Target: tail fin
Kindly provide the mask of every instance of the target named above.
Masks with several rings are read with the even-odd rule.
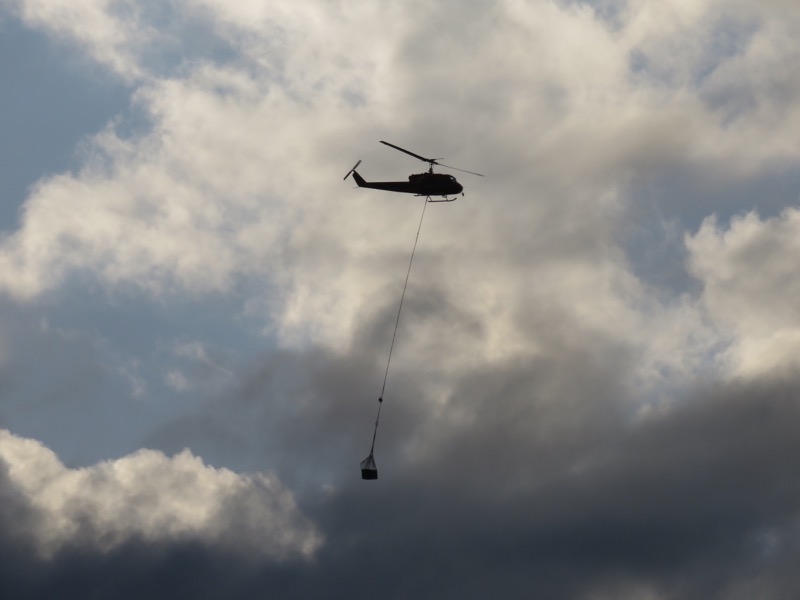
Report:
[[[354,169],[352,172],[354,178],[356,182],[359,187],[363,187],[367,182],[363,179],[363,177],[358,174]]]
[[[354,173],[354,177],[356,177],[360,178],[356,172],[355,174],[355,169],[360,165],[362,161],[360,159],[351,170],[347,173],[343,179],[344,180],[346,180],[348,176],[352,173]],[[355,180],[358,182],[358,179]]]

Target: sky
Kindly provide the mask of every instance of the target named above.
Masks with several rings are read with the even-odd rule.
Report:
[[[800,40],[800,12],[790,0],[459,0],[388,2],[345,0],[0,0],[0,595],[15,598],[401,598],[634,600],[789,598],[800,590],[800,476],[794,461],[800,449]],[[381,139],[486,177],[454,172],[466,190],[457,202],[427,205],[394,346],[375,451],[379,480],[361,481],[358,463],[368,454],[379,396],[423,198],[358,188],[342,178],[357,160],[366,180],[402,180],[427,166],[379,143]]]

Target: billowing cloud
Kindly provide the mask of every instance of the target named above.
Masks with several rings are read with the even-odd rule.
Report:
[[[320,534],[299,510],[290,492],[271,474],[238,475],[232,471],[210,467],[186,450],[172,457],[150,450],[142,450],[130,456],[79,469],[66,468],[51,451],[37,441],[18,437],[2,429],[0,433],[0,452],[6,493],[14,493],[31,516],[27,535],[43,557],[50,557],[71,545],[98,552],[108,552],[134,540],[150,544],[192,542],[245,553],[269,561],[299,556],[311,558],[322,542]]]
[[[703,298],[706,307],[729,337],[731,345],[728,355],[731,369],[739,375],[754,376],[765,374],[774,369],[797,368],[797,351],[800,347],[800,314],[796,302],[799,292],[797,279],[798,233],[800,229],[800,213],[792,207],[775,218],[761,219],[755,211],[733,219],[727,228],[720,226],[714,218],[707,219],[695,235],[687,237],[692,272],[704,283]]]
[[[33,546],[24,572],[43,574],[45,596],[68,570],[82,592],[102,573],[99,589],[120,598],[115,573],[149,582],[151,595],[325,597],[354,581],[376,582],[347,592],[372,597],[377,586],[398,596],[605,598],[706,598],[711,589],[726,599],[777,596],[796,585],[798,484],[785,457],[795,455],[797,368],[796,254],[798,158],[798,17],[784,1],[444,1],[385,6],[352,1],[223,2],[215,0],[67,3],[54,0],[14,0],[12,15],[130,86],[131,107],[80,146],[76,169],[40,178],[20,207],[20,223],[0,240],[0,289],[20,313],[68,311],[83,302],[108,313],[75,326],[103,340],[104,373],[123,382],[90,406],[115,406],[104,436],[123,429],[143,451],[70,469],[39,443],[5,433],[3,492],[10,508],[0,552],[18,539]],[[467,193],[455,203],[427,205],[389,375],[376,452],[381,479],[368,485],[358,479],[357,462],[365,456],[422,199],[353,189],[340,179],[358,158],[367,179],[397,179],[427,167],[376,143],[380,138],[487,176],[458,175]],[[3,380],[34,397],[37,388],[10,370],[20,361],[14,329],[5,324]],[[37,395],[41,412],[68,411],[87,388],[82,372],[68,379],[85,386]],[[64,343],[38,362],[37,373],[51,370],[78,346]],[[759,202],[773,176],[787,188],[762,211]],[[173,566],[176,586],[162,585],[152,573]],[[33,410],[16,396],[2,405],[10,414]],[[191,589],[192,570],[204,587]]]
[[[174,289],[200,293],[229,290],[242,275],[264,278],[269,291],[259,304],[285,339],[337,342],[350,339],[364,300],[381,291],[389,258],[407,247],[414,217],[394,203],[364,201],[329,183],[362,153],[378,151],[360,141],[367,132],[411,128],[458,140],[449,159],[489,172],[494,183],[471,182],[480,204],[441,220],[427,243],[432,252],[448,251],[440,267],[448,274],[447,291],[476,306],[492,307],[496,290],[521,279],[522,257],[539,255],[561,273],[565,250],[576,252],[590,272],[602,273],[626,268],[615,255],[617,222],[625,215],[625,182],[666,164],[690,160],[747,162],[751,169],[792,156],[792,104],[786,104],[781,120],[763,121],[777,112],[759,101],[724,119],[726,88],[734,80],[754,93],[764,88],[757,76],[782,89],[798,78],[778,68],[783,22],[741,7],[723,11],[717,2],[628,5],[609,23],[588,5],[476,3],[474,22],[467,23],[445,5],[395,14],[390,30],[375,34],[373,12],[365,7],[272,3],[269,8],[183,1],[167,12],[209,24],[216,38],[236,48],[235,58],[219,65],[207,60],[187,62],[167,77],[151,69],[134,96],[152,125],[148,133],[128,138],[112,125],[94,139],[83,171],[43,179],[26,202],[20,229],[6,239],[0,257],[4,289],[20,298],[32,298],[57,285],[72,272],[90,271],[111,286],[134,284],[158,295]],[[27,22],[91,44],[90,55],[113,56],[118,45],[169,49],[162,35],[143,41],[138,34],[113,34],[114,30],[169,31],[175,19],[159,21],[146,6],[137,12],[125,3],[85,6],[72,13],[55,1],[20,3],[20,13]],[[497,315],[488,321],[499,337],[517,330],[512,320]],[[618,291],[605,300],[594,281],[575,291],[585,298],[590,288],[600,304],[619,302]],[[120,73],[147,71],[148,62],[133,52]],[[503,295],[503,303],[529,304],[530,298],[520,289]],[[564,305],[571,303],[570,291],[548,284],[549,292]],[[724,53],[715,52],[715,33],[729,31]],[[467,113],[470,126],[448,114],[454,103]],[[755,132],[763,136],[756,162],[749,150]],[[429,55],[415,60],[422,39],[433,40]],[[434,58],[448,65],[446,73],[423,66]],[[455,260],[470,263],[470,273],[459,279]],[[490,272],[503,279],[488,286],[475,285]],[[422,135],[415,143],[435,151],[439,145]],[[81,11],[96,11],[103,19],[79,18]],[[468,45],[483,50],[468,62]],[[88,29],[110,33],[88,38]],[[539,233],[528,237],[514,225]]]
[[[135,78],[143,74],[136,62],[135,57],[131,55],[134,48],[141,47],[149,42],[147,30],[137,18],[133,3],[117,3],[107,0],[99,2],[88,1],[68,2],[57,0],[9,0],[8,2],[16,11],[18,15],[33,27],[42,28],[65,40],[79,44],[96,61],[111,68],[114,72],[126,78]],[[124,14],[116,13],[114,9],[122,6]]]

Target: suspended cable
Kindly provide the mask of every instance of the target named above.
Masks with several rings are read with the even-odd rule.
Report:
[[[362,479],[377,479],[377,470],[374,458],[374,449],[379,423],[379,419],[389,371],[392,355],[406,291],[409,279],[414,257],[420,234],[425,212],[429,198],[426,198],[424,202],[413,247],[410,258],[399,305],[387,362],[381,393],[378,399],[379,404],[374,429],[371,447],[369,456],[361,463],[362,475]]]
[[[381,392],[381,399],[385,391],[393,349],[399,324],[404,298],[406,291],[415,253],[428,200],[426,197],[421,215],[415,240],[413,247],[405,280],[399,306],[388,357],[385,375]]]

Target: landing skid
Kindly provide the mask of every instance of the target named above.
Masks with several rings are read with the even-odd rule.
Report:
[[[442,199],[438,200],[434,200],[429,194],[427,197],[426,195],[427,201],[428,202],[433,203],[448,202],[452,202],[456,200],[457,196],[451,197],[453,198],[448,198],[447,196],[443,196]],[[422,194],[417,194],[417,196],[422,196]],[[462,192],[462,196],[464,195]]]

